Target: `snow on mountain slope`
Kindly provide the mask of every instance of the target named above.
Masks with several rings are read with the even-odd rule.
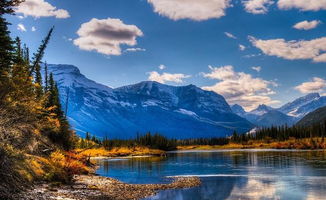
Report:
[[[279,108],[278,111],[283,112],[283,113],[300,119],[310,112],[324,105],[326,105],[325,97],[321,97],[318,93],[312,93],[305,96],[301,97],[297,99],[292,102],[290,102]]]
[[[69,94],[68,101],[68,118],[75,130],[82,135],[86,132],[90,132],[100,137],[107,136],[113,138],[127,138],[134,137],[137,133],[154,132],[158,132],[172,138],[186,138],[213,137],[224,136],[230,134],[235,130],[239,132],[245,132],[249,130],[254,126],[251,123],[232,112],[230,107],[222,96],[213,92],[205,91],[193,85],[177,87],[162,84],[150,81],[146,81],[136,84],[113,89],[90,80],[80,73],[77,67],[70,65],[49,65],[49,71],[53,72],[55,80],[58,82],[62,103],[65,107],[67,100],[67,94]]]

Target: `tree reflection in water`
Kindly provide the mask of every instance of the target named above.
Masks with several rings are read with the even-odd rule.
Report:
[[[227,199],[283,199],[296,200],[325,199],[326,193],[326,153],[319,151],[279,151],[253,150],[247,151],[240,150],[236,151],[229,151],[178,153],[170,153],[167,158],[152,157],[148,158],[118,159],[109,161],[100,161],[100,168],[97,172],[101,175],[116,178],[122,181],[130,183],[164,183],[172,181],[165,176],[188,175],[200,175],[202,181],[202,185],[198,187],[189,189],[161,191],[157,196],[147,199],[191,200],[192,199],[216,199],[220,200]]]

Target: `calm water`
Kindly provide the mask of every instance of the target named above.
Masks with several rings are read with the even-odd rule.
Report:
[[[213,151],[179,152],[169,153],[166,158],[145,158],[123,159],[103,160],[99,161],[101,168],[96,172],[101,175],[115,178],[128,183],[165,183],[170,182],[169,176],[182,176],[195,175],[200,177],[202,181],[202,185],[198,187],[189,189],[173,190],[162,191],[157,195],[146,200],[164,199],[169,200],[222,200],[226,199],[231,200],[279,199],[292,200],[326,200],[326,152],[318,151],[277,151],[273,150],[263,151],[254,150],[240,151]]]

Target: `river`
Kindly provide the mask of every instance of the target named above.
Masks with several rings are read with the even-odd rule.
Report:
[[[264,200],[271,199],[276,200],[280,199],[289,200],[326,200],[326,151],[301,151],[279,150],[217,150],[215,151],[187,151],[169,152],[166,158],[152,157],[125,159],[117,159],[99,160],[100,168],[96,171],[100,175],[114,178],[127,183],[167,183],[171,181],[170,177],[177,176],[197,176],[201,178],[202,185],[198,187],[189,189],[171,190],[161,191],[155,196],[147,198],[146,200],[246,200]]]

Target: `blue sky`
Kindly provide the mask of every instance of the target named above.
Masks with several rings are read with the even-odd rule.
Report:
[[[246,1],[234,0],[104,0],[67,0],[63,1],[45,0],[28,0],[18,10],[17,16],[8,16],[8,20],[12,23],[11,30],[13,36],[20,36],[34,52],[51,26],[55,25],[55,32],[46,53],[45,59],[48,63],[76,65],[88,78],[112,87],[117,87],[150,79],[173,85],[182,85],[193,84],[206,89],[215,91],[225,96],[230,104],[238,103],[249,110],[262,103],[278,106],[306,93],[313,92],[326,93],[326,0],[250,0]]]

